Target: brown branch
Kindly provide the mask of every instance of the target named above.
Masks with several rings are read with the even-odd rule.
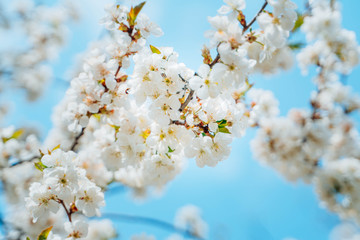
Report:
[[[185,125],[187,124],[185,122],[181,122],[178,120],[171,120],[171,124],[180,125],[186,126]]]
[[[256,20],[259,15],[261,14],[268,4],[267,0],[265,0],[265,2],[262,7],[259,11],[254,17],[251,21],[251,22],[246,25],[243,29],[243,33],[245,33],[252,25]]]
[[[85,127],[84,126],[78,136],[77,135],[70,149],[72,151],[74,151],[76,146],[78,145],[79,141],[79,139],[83,136],[85,131]]]
[[[19,161],[15,163],[8,167],[12,168],[10,167],[14,167],[16,166],[27,162],[31,162],[37,159],[39,159],[42,157],[40,156],[34,156],[29,159],[25,160],[19,160]]]
[[[69,221],[72,222],[72,217],[71,219],[72,212],[70,210],[69,211],[65,205],[64,201],[61,199],[57,199],[57,202],[62,205],[67,215]]]
[[[184,102],[181,106],[179,110],[181,112],[182,112],[192,99],[195,91],[191,89],[189,94]],[[212,68],[220,59],[220,55],[218,51],[219,45],[220,47],[221,41],[217,46],[217,55],[215,59],[209,64],[209,67]],[[199,76],[195,71],[195,76]]]
[[[246,25],[243,30],[243,33],[252,26],[252,24],[256,21],[257,17],[261,14],[268,4],[267,0],[265,0],[265,2],[259,11],[249,24]],[[191,90],[186,100],[185,101],[181,106],[179,110],[181,113],[193,98],[194,90]],[[217,46],[217,55],[215,59],[209,64],[209,67],[212,68],[215,64],[219,62],[220,59],[220,55],[218,49],[221,44],[221,41]]]
[[[183,229],[173,225],[173,224],[160,220],[148,217],[130,215],[117,213],[104,213],[103,215],[102,213],[102,218],[109,218],[114,220],[128,222],[132,222],[146,224],[156,226],[169,231],[175,232],[184,236],[184,237],[197,239],[201,240],[205,239],[197,234],[197,233],[187,229]]]
[[[220,55],[218,50],[220,45],[221,45],[221,41],[220,44],[219,42],[216,48],[217,54],[217,55],[213,61],[209,64],[209,66],[212,70],[212,68],[220,59]]]
[[[194,90],[190,90],[190,92],[185,101],[182,105],[181,103],[181,106],[179,110],[181,112],[182,112],[192,99],[195,91]]]
[[[114,76],[115,76],[115,80],[116,79],[119,72],[121,68],[121,65],[119,65],[116,72]]]
[[[217,55],[215,59],[209,64],[209,67],[212,68],[220,59],[220,55],[218,52]]]

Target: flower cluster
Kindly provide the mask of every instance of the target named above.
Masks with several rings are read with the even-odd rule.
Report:
[[[7,1],[0,1],[0,4],[4,11],[1,11],[0,16],[5,25],[0,24],[0,30],[5,38],[4,41],[8,43],[12,43],[11,47],[0,48],[0,81],[1,85],[9,86],[7,79],[11,79],[11,85],[26,89],[28,97],[31,100],[38,98],[45,88],[46,84],[52,77],[52,70],[48,62],[56,58],[60,49],[65,43],[68,30],[65,24],[70,20],[76,18],[76,12],[73,5],[69,2],[56,6],[36,5],[32,0],[17,0],[10,3],[9,5]],[[22,48],[17,47],[13,44],[14,32],[21,41],[16,43]]]
[[[146,39],[150,34],[157,36],[162,33],[159,27],[140,12],[144,3],[131,8],[115,5],[107,8],[107,15],[101,21],[109,31],[109,35],[96,44],[86,53],[83,68],[73,80],[65,98],[55,112],[55,126],[48,138],[48,147],[53,147],[58,143],[70,150],[73,137],[85,135],[77,147],[81,155],[87,155],[84,165],[89,166],[95,163],[101,166],[101,174],[90,176],[94,181],[106,184],[111,179],[137,189],[149,186],[162,186],[171,180],[181,171],[185,158],[194,158],[199,167],[216,165],[230,154],[230,144],[234,137],[241,137],[249,125],[256,125],[262,116],[270,117],[277,114],[277,102],[271,93],[265,91],[252,89],[249,94],[250,104],[245,97],[252,86],[247,79],[260,60],[248,51],[255,44],[260,46],[256,52],[269,58],[288,48],[286,44],[275,44],[269,39],[261,43],[256,38],[267,39],[266,33],[272,30],[245,33],[250,26],[239,20],[239,16],[243,16],[241,11],[245,6],[245,1],[228,1],[219,11],[219,15],[208,19],[215,30],[207,31],[212,47],[216,47],[217,55],[213,60],[208,47],[203,48],[204,62],[196,73],[178,61],[178,55],[172,48],[147,46]],[[269,17],[282,21],[285,27],[277,26],[282,32],[284,38],[289,35],[289,31],[294,23],[294,5],[289,3],[280,6],[275,2],[271,2],[278,15]],[[273,44],[277,50],[269,51],[267,44]],[[133,63],[132,74],[128,73]],[[90,154],[81,154],[83,151]],[[284,67],[280,65],[273,68]]]
[[[352,113],[360,109],[360,97],[341,81],[340,76],[347,74],[359,63],[360,51],[354,33],[341,27],[341,15],[337,1],[312,0],[305,16],[295,12],[297,7],[291,0],[267,0],[252,20],[247,19],[243,12],[246,6],[245,0],[224,0],[226,4],[218,10],[218,15],[209,18],[212,29],[205,33],[210,43],[202,49],[203,62],[196,72],[177,60],[180,56],[172,47],[158,47],[148,44],[149,36],[162,36],[162,30],[141,12],[145,2],[129,8],[118,5],[109,5],[102,21],[107,33],[84,53],[81,69],[77,69],[64,98],[56,108],[53,115],[54,125],[42,147],[33,133],[12,127],[0,129],[0,174],[10,205],[9,218],[13,231],[7,234],[12,238],[22,238],[24,232],[32,237],[47,227],[54,226],[48,239],[111,239],[117,234],[109,221],[88,221],[87,217],[98,216],[105,203],[103,191],[116,181],[140,194],[153,187],[162,188],[180,173],[188,158],[193,158],[198,167],[214,167],[229,156],[233,139],[243,136],[249,127],[260,127],[251,145],[256,158],[277,170],[290,181],[302,180],[314,184],[323,204],[343,217],[359,219],[360,206],[358,185],[360,170],[360,140]],[[46,62],[54,57],[65,39],[65,22],[70,18],[71,12],[59,13],[56,7],[33,6],[30,1],[20,0],[14,6],[18,16],[18,25],[22,26],[31,43],[29,49],[11,52],[0,49],[0,77],[11,76],[19,86],[27,88],[31,99],[37,97],[50,73]],[[300,27],[308,44],[296,56],[304,75],[312,65],[319,71],[314,80],[317,89],[310,96],[311,110],[292,109],[286,117],[279,117],[279,103],[272,92],[254,88],[251,78],[253,73],[271,74],[293,66],[292,51],[287,38]],[[194,237],[202,238],[206,236],[207,226],[196,207],[188,206],[179,211],[174,228],[184,229]],[[135,236],[131,239],[156,239],[144,234]],[[180,235],[171,235],[168,240],[183,239]],[[40,149],[54,149],[44,155]],[[0,117],[4,111],[0,105]],[[256,21],[259,29],[253,28]],[[28,212],[22,208],[26,205]]]
[[[341,27],[341,16],[338,4],[334,1],[316,0],[311,3],[308,15],[304,17],[304,22],[301,28],[306,35],[308,46],[301,50],[297,57],[300,66],[305,74],[309,65],[315,65],[318,69],[318,74],[314,79],[317,89],[312,94],[310,100],[312,111],[292,109],[287,117],[266,119],[260,121],[260,129],[252,144],[254,155],[263,162],[275,168],[289,180],[294,181],[301,179],[308,183],[314,183],[323,204],[331,210],[338,213],[341,217],[360,220],[358,216],[359,210],[358,191],[357,187],[360,153],[359,148],[360,140],[358,130],[356,129],[352,113],[360,109],[360,97],[352,92],[350,87],[340,81],[339,75],[349,74],[358,63],[360,58],[360,49],[356,41],[355,34]]]
[[[20,161],[24,161],[32,159],[38,155],[38,151],[41,145],[35,134],[29,130],[25,129],[16,129],[13,125],[5,128],[0,128],[0,168],[11,166],[12,164],[16,164]]]
[[[65,223],[64,227],[70,239],[77,238],[82,238],[87,235],[88,227],[87,223],[80,219],[72,220],[72,213],[81,212],[84,216],[91,217],[100,214],[99,208],[105,205],[104,199],[104,195],[100,188],[87,178],[85,170],[81,168],[77,167],[78,159],[74,152],[64,152],[60,149],[56,149],[43,156],[40,161],[36,165],[43,173],[42,181],[32,183],[29,190],[29,196],[26,200],[26,207],[31,212],[34,222],[45,215],[45,219],[49,212],[57,213],[60,207],[65,209],[69,222]]]

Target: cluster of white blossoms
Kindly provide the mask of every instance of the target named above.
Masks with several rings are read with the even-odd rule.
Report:
[[[41,144],[34,133],[31,133],[31,131],[26,129],[16,129],[13,125],[5,128],[0,128],[0,168],[10,167],[13,164],[17,164],[21,160],[29,160],[38,155]]]
[[[205,34],[210,38],[210,47],[202,50],[203,62],[196,73],[178,61],[178,54],[170,47],[156,47],[147,44],[146,38],[151,35],[160,36],[163,31],[140,12],[145,3],[129,8],[117,5],[106,7],[107,14],[101,21],[108,31],[108,35],[96,43],[83,55],[84,61],[83,67],[72,81],[64,99],[55,110],[53,117],[55,127],[51,131],[44,145],[50,149],[59,144],[63,150],[78,151],[76,163],[71,159],[72,168],[64,163],[48,163],[47,158],[54,159],[57,153],[68,159],[75,158],[71,152],[64,153],[60,150],[56,150],[42,158],[40,167],[45,166],[43,179],[38,182],[33,183],[27,201],[27,205],[34,218],[48,218],[44,213],[57,212],[63,202],[68,214],[75,209],[78,215],[80,211],[86,216],[93,215],[102,202],[84,208],[80,198],[96,198],[96,194],[100,194],[99,186],[104,189],[112,182],[119,182],[141,192],[149,186],[162,187],[180,173],[186,158],[194,158],[199,167],[214,166],[229,156],[231,150],[230,145],[234,138],[243,136],[248,126],[257,126],[261,119],[275,117],[278,113],[278,103],[271,92],[254,88],[248,79],[250,74],[257,71],[271,73],[279,69],[287,69],[292,63],[281,59],[291,50],[285,42],[295,22],[294,13],[295,4],[269,2],[278,15],[259,12],[259,19],[271,17],[276,25],[268,24],[263,19],[262,30],[253,30],[246,24],[245,17],[241,11],[245,6],[245,1],[225,1],[226,5],[220,8],[219,15],[208,19],[214,29]],[[189,213],[178,221],[181,228],[190,228],[201,238],[206,230],[205,224]],[[87,235],[82,221],[66,223],[65,229],[69,237],[77,232],[81,235]],[[272,31],[281,31],[284,44],[272,42],[271,37]],[[94,188],[85,191],[79,184],[79,177],[86,180]],[[209,49],[215,47],[217,55],[213,60]],[[92,196],[81,196],[80,192],[89,194]],[[197,212],[191,208],[187,212]],[[181,236],[171,236],[175,239]]]
[[[360,234],[359,230],[357,226],[349,222],[344,222],[334,227],[331,232],[329,238],[329,240],[359,240],[360,238]]]
[[[5,44],[0,48],[0,85],[20,87],[25,89],[29,100],[36,100],[44,90],[52,76],[52,68],[48,63],[56,58],[61,48],[65,43],[67,37],[68,29],[66,25],[68,21],[77,17],[73,5],[69,2],[64,2],[55,6],[37,5],[31,0],[18,0],[12,1],[10,5],[8,1],[0,1],[0,8],[4,8],[0,12],[0,32],[3,37],[2,40]],[[18,39],[14,43],[14,38]],[[8,83],[10,78],[10,84]]]
[[[60,208],[64,208],[69,221],[65,222],[64,228],[67,233],[67,238],[71,239],[86,237],[88,229],[87,223],[80,219],[73,220],[72,214],[79,212],[88,217],[92,217],[96,215],[100,215],[100,207],[105,206],[104,195],[101,188],[87,178],[85,170],[77,166],[79,161],[75,152],[64,152],[60,149],[56,149],[43,156],[40,162],[36,163],[36,166],[43,171],[43,176],[41,181],[32,183],[29,189],[29,197],[25,199],[27,208],[32,215],[34,222],[50,213],[57,213]]]
[[[315,0],[309,6],[309,13],[304,17],[301,29],[305,33],[308,44],[305,48],[301,50],[297,57],[300,66],[306,75],[309,65],[317,66],[318,74],[314,79],[317,89],[311,95],[310,101],[312,109],[308,110],[292,109],[287,117],[269,118],[260,121],[260,128],[252,146],[255,157],[276,169],[290,181],[301,179],[308,183],[313,183],[324,206],[337,213],[343,218],[359,220],[360,203],[358,183],[360,174],[360,139],[352,114],[360,109],[360,96],[352,92],[349,86],[344,85],[339,76],[350,74],[351,70],[360,62],[360,48],[357,43],[354,32],[346,30],[341,27],[341,15],[337,1]]]
[[[245,5],[245,1],[228,1],[219,11],[219,15],[208,19],[215,30],[207,31],[212,47],[216,48],[217,55],[213,60],[209,48],[205,47],[202,52],[204,62],[196,73],[178,61],[178,55],[172,48],[147,45],[146,38],[151,34],[157,36],[162,34],[161,29],[140,12],[144,4],[140,4],[130,9],[117,5],[107,7],[107,15],[101,20],[110,33],[95,45],[84,56],[83,70],[73,79],[65,98],[56,110],[54,116],[55,127],[50,134],[47,141],[47,147],[51,148],[60,143],[65,149],[72,149],[73,137],[80,136],[80,143],[76,147],[80,155],[88,155],[86,162],[99,163],[104,174],[89,177],[97,182],[117,181],[134,188],[139,189],[149,186],[162,186],[174,178],[181,170],[186,158],[195,158],[198,167],[213,166],[230,156],[230,144],[234,137],[241,137],[249,125],[256,125],[261,116],[273,116],[277,114],[277,101],[270,92],[253,89],[248,79],[250,74],[261,67],[256,64],[289,49],[287,44],[272,43],[265,33],[271,32],[272,25],[263,25],[264,29],[247,33],[248,26],[239,18]],[[277,16],[266,14],[280,23],[276,27],[286,39],[296,20],[295,5],[288,3],[269,2],[276,10]],[[271,69],[284,68],[284,64],[278,64]],[[249,101],[244,97],[250,89]],[[85,151],[92,154],[80,154]]]
[[[188,158],[194,158],[198,167],[215,166],[229,156],[234,138],[242,137],[249,127],[260,127],[252,146],[255,157],[264,163],[273,167],[291,181],[301,180],[314,184],[324,205],[345,218],[359,218],[360,206],[360,191],[357,186],[360,182],[360,138],[351,114],[360,108],[360,97],[340,81],[339,75],[349,74],[359,61],[360,51],[354,33],[341,27],[341,15],[337,1],[312,0],[305,16],[300,14],[301,28],[306,35],[307,45],[296,57],[304,73],[312,65],[318,68],[318,74],[314,80],[317,89],[310,97],[311,110],[292,109],[287,117],[279,117],[279,103],[272,92],[255,88],[250,78],[253,73],[271,74],[288,69],[293,65],[292,50],[287,38],[300,26],[296,6],[291,0],[267,0],[252,20],[246,18],[243,12],[246,6],[245,0],[224,0],[226,4],[218,10],[218,15],[208,18],[213,29],[205,32],[211,43],[202,49],[203,62],[196,72],[177,60],[179,55],[170,47],[156,47],[148,44],[148,36],[162,36],[162,30],[141,12],[145,2],[129,8],[117,4],[106,7],[106,15],[101,21],[107,33],[92,45],[83,56],[82,68],[78,69],[64,98],[56,108],[53,115],[54,126],[42,146],[33,134],[13,127],[0,129],[0,175],[10,207],[8,224],[12,230],[6,234],[9,239],[34,238],[44,229],[53,226],[47,239],[110,239],[117,236],[110,221],[91,221],[87,218],[100,215],[100,207],[105,205],[104,193],[113,182],[130,187],[136,193],[144,193],[149,188],[162,188],[180,173]],[[65,38],[64,24],[71,14],[57,12],[58,8],[37,6],[23,0],[15,8],[19,18],[16,25],[24,28],[31,46],[19,52],[0,51],[0,78],[10,74],[17,84],[28,89],[30,98],[37,97],[49,75],[46,62],[56,55]],[[182,229],[193,237],[206,238],[207,226],[196,207],[188,206],[179,212],[174,228]],[[185,235],[171,235],[168,240],[183,239]],[[156,239],[144,234],[132,239]],[[44,155],[39,149],[53,149]],[[260,29],[253,29],[256,21]],[[0,10],[0,18],[5,16]]]

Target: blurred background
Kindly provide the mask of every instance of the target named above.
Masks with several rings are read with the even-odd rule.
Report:
[[[202,210],[203,216],[209,227],[208,239],[283,239],[289,237],[300,239],[328,239],[331,229],[342,221],[337,216],[322,208],[312,187],[301,182],[294,184],[287,182],[273,170],[258,163],[252,156],[249,144],[255,133],[256,129],[249,129],[245,137],[234,141],[230,158],[220,163],[214,168],[198,168],[191,159],[183,172],[161,192],[142,200],[134,200],[129,191],[110,192],[107,196],[107,205],[103,212],[114,212],[151,217],[172,222],[178,208],[188,204],[196,205]],[[8,89],[0,94],[0,101],[14,102],[8,115],[1,126],[14,125],[18,127],[29,125],[38,129],[44,139],[52,126],[51,117],[53,107],[61,100],[69,84],[68,71],[74,64],[76,55],[86,50],[89,43],[98,39],[104,32],[99,20],[104,14],[104,5],[115,1],[109,0],[79,0],[75,2],[80,8],[80,21],[70,24],[70,32],[66,46],[53,64],[55,79],[50,83],[45,92],[36,102],[28,103],[24,91]],[[172,46],[179,54],[179,60],[196,71],[202,62],[201,49],[208,41],[204,37],[204,31],[211,29],[206,17],[216,15],[216,11],[224,3],[220,0],[148,0],[143,11],[165,31],[162,37],[149,39],[150,44],[157,46]],[[290,71],[271,76],[253,75],[250,81],[255,83],[255,87],[272,90],[280,103],[281,115],[286,115],[290,108],[309,108],[309,96],[314,87],[311,82],[311,71],[309,76],[302,76],[299,69],[295,66]],[[132,234],[144,232],[156,236],[158,240],[164,238],[171,233],[155,227],[132,223],[120,222],[116,224],[120,239],[128,239]],[[343,26],[360,36],[360,25],[358,21],[358,14],[360,7],[360,1],[342,0],[343,16]],[[245,11],[246,19],[250,20],[262,6],[264,0],[248,0]],[[360,68],[359,67],[346,79],[349,84],[359,91]],[[0,30],[0,45],[10,44],[3,35]],[[296,0],[296,4],[303,10],[304,1]],[[117,1],[128,5],[139,3],[134,1]],[[21,44],[20,39],[11,39],[12,44]],[[53,4],[57,1],[43,1],[44,4]]]

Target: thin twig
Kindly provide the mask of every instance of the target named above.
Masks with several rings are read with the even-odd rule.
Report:
[[[117,213],[103,213],[101,218],[109,218],[113,220],[129,222],[141,223],[156,226],[166,230],[178,233],[186,237],[195,238],[195,239],[204,240],[204,238],[191,231],[179,228],[167,222],[160,220],[148,217],[130,215]]]
[[[119,65],[114,76],[115,76],[115,80],[116,79],[119,72],[120,72],[121,66],[122,65]]]
[[[220,55],[218,52],[217,55],[215,59],[209,64],[210,68],[212,68],[220,59]]]
[[[62,199],[58,199],[57,202],[61,204],[63,207],[67,215],[69,221],[72,222],[72,217],[71,219],[72,212],[70,210],[69,211],[65,205],[64,201]]]
[[[76,146],[78,145],[79,141],[79,139],[83,136],[85,131],[85,127],[84,126],[78,136],[77,135],[70,149],[72,151],[74,151]]]
[[[190,92],[185,101],[182,105],[181,103],[181,106],[179,110],[181,112],[182,112],[192,99],[194,94],[194,90],[190,90]]]
[[[213,67],[220,59],[219,46],[220,46],[222,42],[218,43],[218,44],[216,48],[217,54],[217,55],[213,61],[209,64],[210,69],[214,68]]]
[[[8,75],[9,76],[13,74],[13,72],[4,70],[0,70],[0,75]]]
[[[259,11],[249,24],[246,25],[243,29],[243,33],[247,31],[252,25],[256,20],[259,15],[261,14],[268,4],[267,0],[265,0],[265,2]],[[183,104],[181,106],[179,110],[181,112],[182,112],[192,99],[194,94],[194,90],[191,90],[187,98]],[[218,49],[221,43],[221,41],[217,46],[217,55],[215,59],[209,64],[209,67],[212,68],[220,59],[220,55]]]
[[[14,167],[16,166],[27,162],[31,162],[37,159],[39,159],[42,157],[38,156],[33,156],[33,157],[27,160],[21,160],[15,163],[8,167],[12,168],[10,167]]]
[[[262,7],[259,11],[254,17],[251,21],[251,22],[246,25],[243,29],[243,33],[245,33],[252,25],[256,20],[259,15],[261,14],[268,4],[267,0],[265,0],[265,2]]]

